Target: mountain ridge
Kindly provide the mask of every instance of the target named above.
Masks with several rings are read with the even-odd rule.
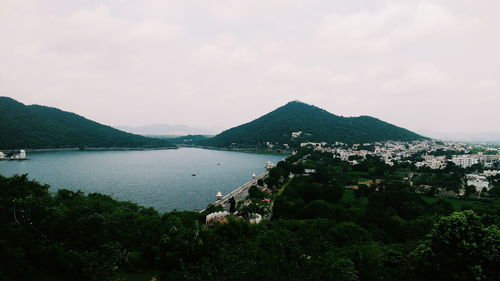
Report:
[[[263,142],[284,143],[294,142],[291,138],[291,133],[300,131],[310,136],[300,140],[317,141],[353,143],[359,143],[389,140],[412,141],[426,138],[408,130],[370,116],[348,117],[338,116],[318,107],[298,101],[292,101],[250,122],[228,129],[212,138],[202,141],[200,145],[219,147],[227,147],[236,144],[240,146],[260,146]]]
[[[126,148],[170,148],[175,146],[165,140],[149,138],[124,132],[88,119],[75,113],[64,111],[54,107],[38,105],[26,105],[9,97],[0,96],[0,149],[16,149],[25,148],[29,149],[89,147],[103,148],[107,147]]]

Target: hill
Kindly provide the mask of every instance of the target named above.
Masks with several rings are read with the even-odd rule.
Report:
[[[171,143],[165,140],[144,137],[124,132],[105,125],[100,124],[73,113],[63,111],[55,108],[37,105],[31,105],[27,106],[13,99],[6,97],[0,97],[0,149],[41,148],[99,147],[159,148],[160,147],[174,147]]]
[[[258,146],[265,142],[282,143],[291,143],[291,133],[301,131],[303,135],[295,141],[319,141],[334,142],[338,141],[351,144],[381,141],[387,140],[406,141],[425,139],[424,137],[410,131],[369,116],[351,117],[337,116],[317,107],[297,101],[293,101],[257,119],[245,124],[229,129],[210,139],[200,142],[200,145],[205,145],[219,147],[226,147],[232,144],[242,147]]]

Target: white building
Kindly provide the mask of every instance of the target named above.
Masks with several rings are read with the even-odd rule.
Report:
[[[327,145],[327,143],[325,142],[318,143],[310,142],[304,142],[306,143],[301,143],[300,146],[303,147],[307,146],[318,147],[322,147]]]
[[[274,168],[275,165],[270,161],[267,161],[266,164],[266,169],[269,169],[267,170]]]
[[[484,176],[497,176],[495,175],[500,174],[500,170],[484,170],[483,173]]]
[[[2,152],[0,152],[0,159],[1,159],[5,158],[5,154]]]
[[[432,169],[441,169],[445,167],[446,165],[444,156],[437,156],[428,155],[424,156],[424,161],[415,163],[416,166],[419,167],[426,166],[431,168]]]
[[[478,153],[478,157],[480,162],[484,167],[489,168],[493,168],[495,165],[496,164],[500,162],[500,154],[492,155],[484,155],[480,153]]]
[[[26,154],[25,150],[20,150],[19,153],[15,154],[12,157],[11,155],[11,159],[15,159],[17,160],[22,159],[26,159]]]
[[[292,132],[292,135],[291,133],[292,138],[297,138],[301,136],[302,132],[300,131],[296,132]]]
[[[483,188],[484,188],[488,189],[489,185],[489,183],[485,176],[478,175],[474,174],[468,174],[467,177],[467,185],[474,186],[477,192],[479,192],[483,190]]]
[[[466,168],[479,163],[479,158],[475,155],[456,155],[454,156],[453,156],[451,161],[456,165],[459,166]]]

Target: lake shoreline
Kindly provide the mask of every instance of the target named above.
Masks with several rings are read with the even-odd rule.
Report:
[[[26,152],[46,152],[69,151],[143,151],[162,150],[166,150],[177,149],[180,147],[167,147],[149,148],[145,148],[123,147],[87,147],[82,149],[77,147],[73,147],[75,148],[47,148],[29,149],[25,149]],[[5,151],[9,151],[13,149],[8,149],[10,150],[2,150]],[[1,148],[0,151],[2,151]]]
[[[232,148],[226,148],[216,147],[206,146],[192,145],[178,144],[177,146],[180,148],[195,148],[211,150],[224,151],[237,152],[253,154],[268,155],[280,155],[287,156],[291,155],[291,151],[279,151],[273,150],[251,149],[246,149],[240,148],[242,149]]]

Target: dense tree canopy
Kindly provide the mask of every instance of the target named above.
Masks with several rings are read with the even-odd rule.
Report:
[[[295,101],[287,104],[253,121],[225,131],[214,137],[198,143],[218,147],[228,147],[234,143],[238,146],[259,146],[267,142],[291,144],[302,141],[323,141],[332,143],[338,141],[348,143],[361,143],[388,140],[410,141],[424,139],[424,137],[407,130],[369,116],[353,117],[344,117],[335,115],[314,106]],[[291,133],[300,131],[304,133],[296,141],[291,140]]]
[[[497,225],[493,225],[486,227],[478,216],[473,211],[466,211],[459,213],[455,213],[450,216],[441,218],[421,245],[415,250],[414,254],[417,260],[417,266],[421,275],[433,280],[485,280],[498,280],[500,273],[500,230]]]
[[[39,105],[33,105],[27,106],[12,99],[5,97],[0,97],[0,149],[46,148],[122,147],[139,148],[173,147],[172,144],[165,140],[145,137],[124,132],[95,122],[73,113],[62,111],[58,109]]]

